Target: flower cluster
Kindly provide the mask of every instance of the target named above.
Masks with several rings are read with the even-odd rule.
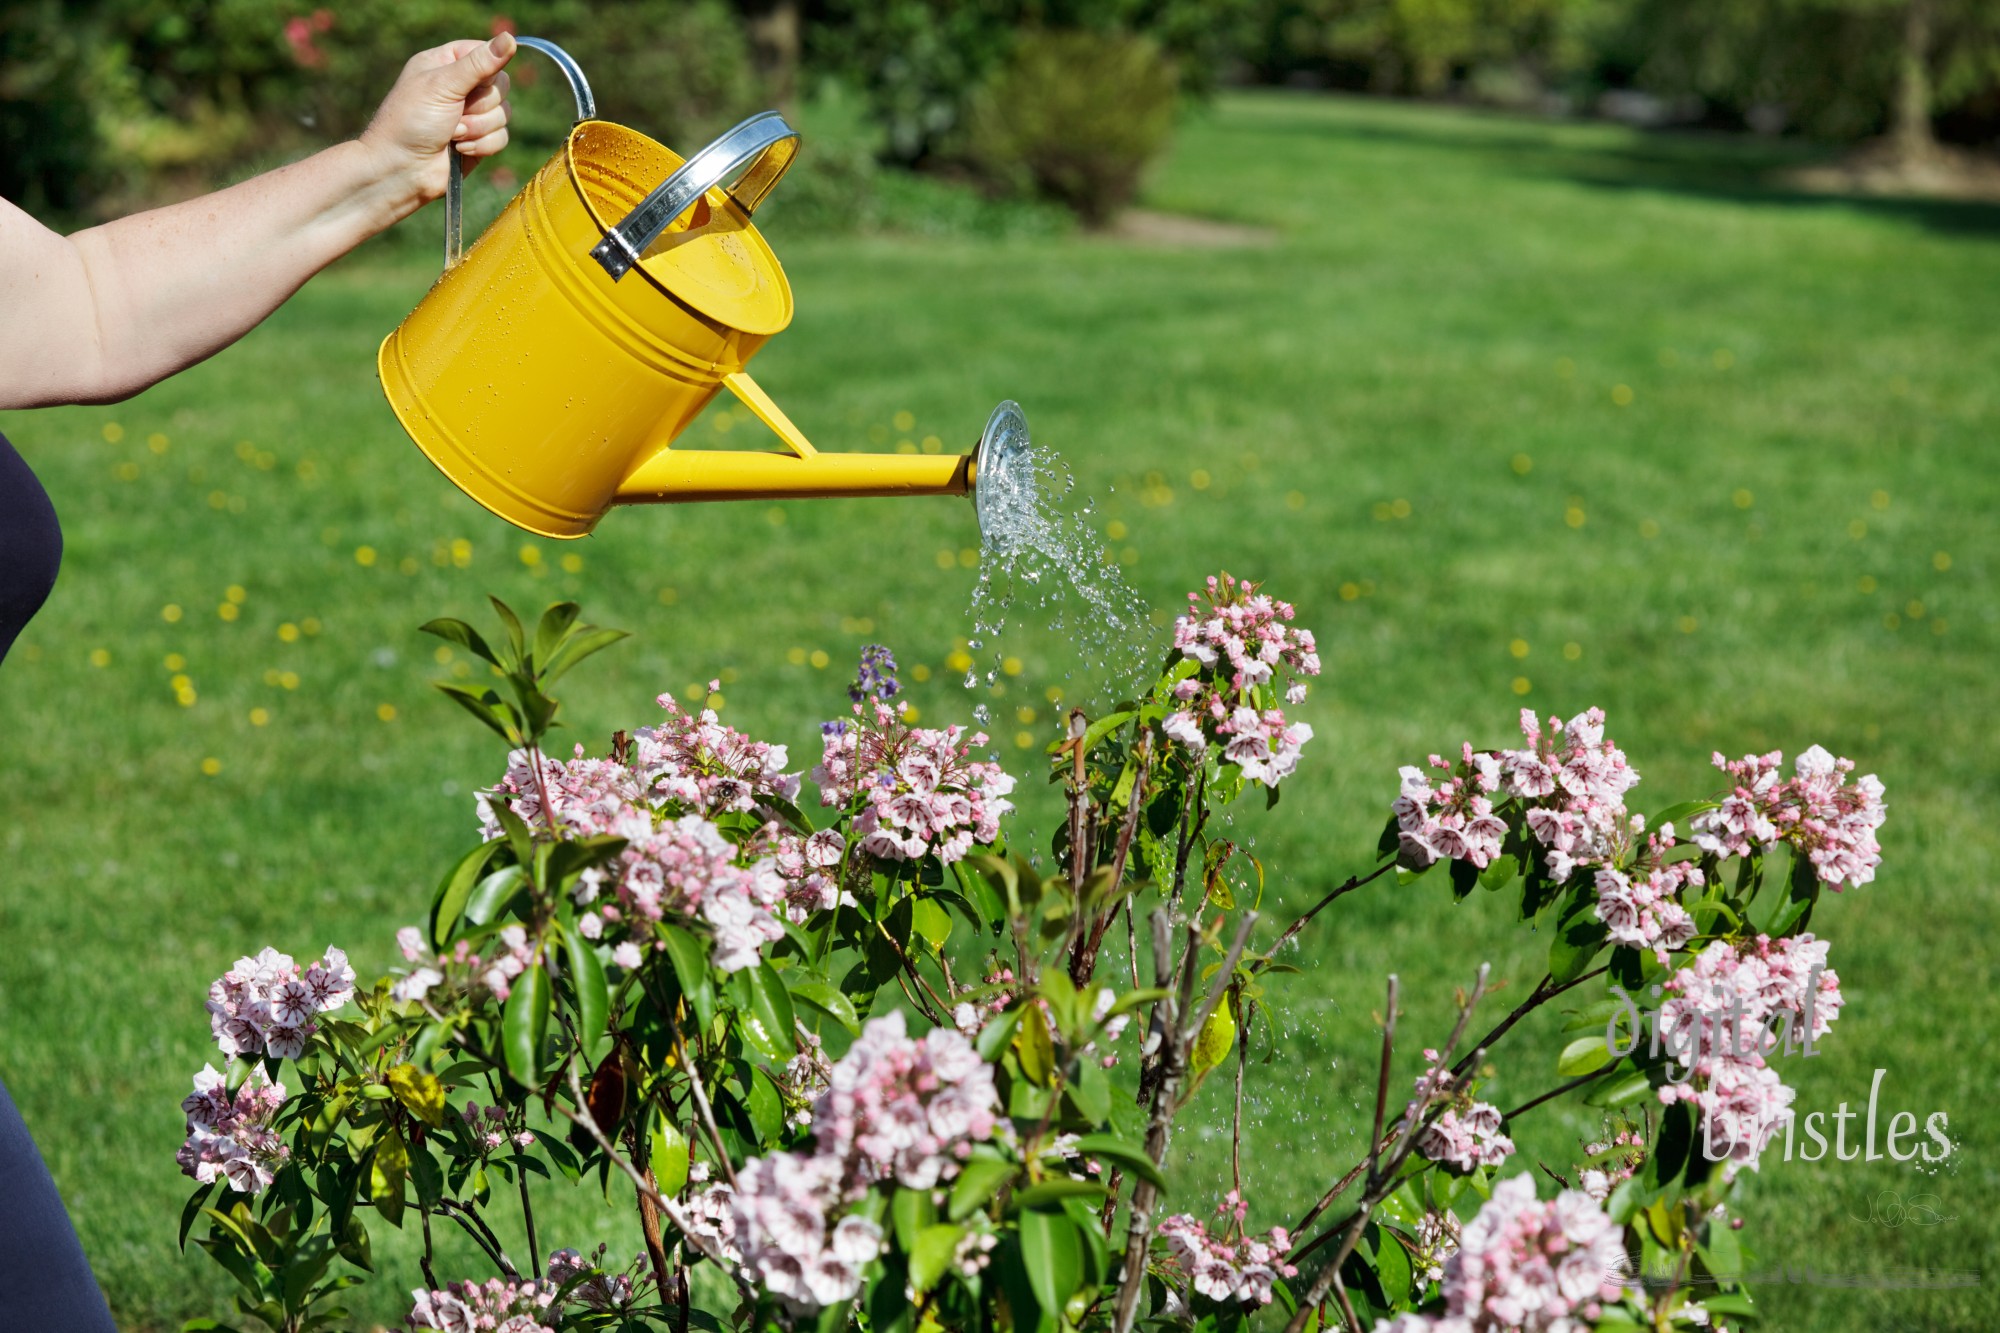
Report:
[[[1478,1214],[1461,1228],[1457,1250],[1445,1261],[1442,1283],[1446,1309],[1440,1317],[1405,1314],[1378,1326],[1385,1333],[1584,1333],[1600,1313],[1600,1303],[1618,1299],[1627,1287],[1622,1275],[1626,1260],[1621,1231],[1592,1199],[1578,1190],[1565,1190],[1547,1204],[1537,1200],[1532,1179],[1526,1174],[1498,1183]]]
[[[1303,745],[1313,737],[1310,725],[1288,722],[1282,709],[1275,706],[1277,667],[1284,666],[1297,677],[1317,677],[1321,668],[1312,632],[1289,627],[1295,608],[1258,591],[1258,585],[1225,574],[1208,578],[1205,592],[1189,592],[1189,611],[1175,621],[1174,646],[1196,669],[1171,687],[1177,710],[1161,724],[1166,735],[1199,755],[1212,743],[1222,746],[1224,761],[1237,765],[1245,778],[1274,787],[1295,770]],[[1296,677],[1283,692],[1287,705],[1303,702],[1308,686]]]
[[[809,1154],[777,1154],[749,1161],[737,1174],[735,1190],[717,1184],[700,1196],[695,1225],[748,1268],[757,1281],[798,1309],[820,1308],[849,1299],[858,1291],[861,1271],[882,1250],[881,1230],[864,1216],[839,1214],[880,1180],[928,1190],[956,1175],[973,1142],[992,1135],[999,1103],[991,1069],[960,1033],[936,1028],[920,1040],[909,1038],[900,1011],[869,1022],[847,1053],[828,1070],[828,1089],[814,1106],[815,1150]],[[730,1204],[726,1220],[718,1205],[723,1198]]]
[[[1275,1227],[1261,1239],[1240,1231],[1248,1206],[1233,1189],[1216,1210],[1227,1221],[1224,1235],[1211,1236],[1202,1222],[1189,1214],[1172,1215],[1159,1222],[1156,1232],[1174,1265],[1185,1275],[1195,1292],[1217,1302],[1234,1301],[1257,1309],[1272,1301],[1274,1281],[1295,1276],[1298,1269],[1283,1260],[1292,1245],[1285,1227]],[[1230,1229],[1239,1232],[1234,1243],[1224,1238]]]
[[[267,946],[254,958],[239,958],[233,967],[209,987],[206,1004],[213,1034],[221,1052],[227,1056],[300,1058],[307,1041],[316,1031],[312,1016],[339,1008],[353,995],[355,975],[342,950],[329,946],[322,959],[301,970],[292,957]]]
[[[1584,1166],[1578,1171],[1578,1188],[1602,1205],[1615,1187],[1632,1176],[1645,1159],[1646,1137],[1640,1130],[1629,1128],[1618,1131],[1605,1140],[1585,1145],[1584,1150],[1588,1158],[1598,1165]]]
[[[1406,765],[1399,770],[1401,789],[1391,809],[1398,823],[1401,862],[1413,869],[1425,869],[1440,859],[1463,859],[1482,870],[1499,855],[1508,827],[1493,811],[1491,794],[1499,788],[1500,764],[1492,755],[1476,752],[1468,742],[1463,747],[1463,760],[1457,771],[1439,755],[1431,755],[1428,762],[1448,776],[1434,786],[1421,769]]]
[[[658,727],[637,730],[633,738],[635,767],[656,803],[670,803],[683,811],[714,817],[726,812],[751,813],[761,800],[773,798],[795,805],[801,783],[799,775],[783,772],[789,760],[787,747],[754,740],[720,723],[713,708],[693,714],[680,707],[671,694],[662,693],[657,700],[668,716]],[[708,682],[711,693],[720,688],[720,680]]]
[[[482,1109],[478,1103],[469,1101],[459,1113],[469,1132],[485,1153],[495,1151],[508,1142],[510,1136],[506,1133],[508,1114],[504,1106],[492,1105]],[[516,1148],[525,1150],[534,1146],[536,1140],[532,1132],[521,1130],[510,1137]]]
[[[652,1278],[644,1269],[644,1254],[636,1255],[629,1273],[604,1272],[603,1262],[607,1247],[601,1243],[588,1259],[574,1248],[557,1250],[547,1259],[546,1278],[559,1289],[569,1288],[565,1300],[599,1312],[616,1312],[628,1310],[650,1285]]]
[[[1598,895],[1596,915],[1607,926],[1611,943],[1651,949],[1663,964],[1668,951],[1686,946],[1696,933],[1694,918],[1678,901],[1682,887],[1702,887],[1705,873],[1693,862],[1658,862],[1657,853],[1673,845],[1673,826],[1667,823],[1648,843],[1655,862],[1648,867],[1635,866],[1628,874],[1608,865],[1599,867],[1594,880]]]
[[[1526,804],[1526,827],[1544,848],[1551,878],[1564,883],[1576,866],[1602,864],[1615,854],[1626,818],[1623,794],[1640,780],[1621,750],[1604,736],[1605,713],[1594,706],[1565,723],[1551,716],[1547,735],[1531,709],[1521,711],[1520,724],[1526,746],[1499,755],[1504,791]]]
[[[1662,1005],[1657,1023],[1681,1061],[1681,1078],[1660,1088],[1662,1103],[1691,1102],[1703,1116],[1704,1150],[1717,1159],[1728,1158],[1731,1171],[1745,1165],[1754,1169],[1764,1145],[1790,1114],[1794,1093],[1767,1063],[1764,1056],[1796,1035],[1803,1041],[1825,1035],[1843,1005],[1838,974],[1826,969],[1827,943],[1807,934],[1777,941],[1761,935],[1739,947],[1721,940],[1710,945],[1665,983],[1669,997]]]
[[[868,699],[890,700],[900,692],[895,658],[887,645],[871,644],[862,648],[857,675],[847,688],[851,702],[859,704]]]
[[[464,973],[466,986],[483,986],[503,1002],[511,992],[511,984],[533,960],[534,949],[524,927],[509,924],[496,938],[497,950],[482,957],[464,940],[457,941],[448,957],[434,954],[427,945],[421,928],[405,925],[395,935],[404,959],[417,965],[396,981],[391,989],[392,998],[402,1002],[424,1001],[431,991],[445,985],[447,969],[458,968]]]
[[[1432,1209],[1419,1218],[1415,1228],[1416,1249],[1411,1258],[1412,1268],[1420,1288],[1442,1281],[1445,1263],[1458,1249],[1462,1227],[1456,1215],[1446,1209]]]
[[[885,861],[918,861],[933,853],[948,864],[999,838],[999,820],[1014,808],[1008,799],[1015,782],[998,764],[971,759],[971,750],[988,742],[984,733],[967,733],[964,728],[924,729],[906,725],[888,704],[877,699],[853,705],[859,723],[830,724],[823,731],[823,757],[813,776],[820,787],[823,806],[860,806],[850,826],[858,850]]]
[[[496,1277],[482,1285],[471,1281],[447,1285],[443,1290],[413,1290],[413,1307],[405,1322],[411,1330],[443,1330],[454,1333],[553,1333],[558,1316],[552,1308],[560,1285],[550,1280],[507,1281]]]
[[[774,822],[766,826],[752,846],[753,854],[769,851],[774,868],[784,882],[784,912],[794,923],[802,923],[813,913],[839,906],[841,898],[838,882],[839,869],[846,850],[846,838],[836,829],[822,829],[807,835],[793,833]]]
[[[1425,1157],[1465,1174],[1480,1165],[1498,1166],[1514,1153],[1515,1146],[1511,1138],[1502,1133],[1502,1116],[1496,1106],[1474,1100],[1462,1113],[1458,1107],[1447,1109],[1421,1132],[1415,1149]]]
[[[744,868],[736,864],[737,850],[713,823],[700,815],[686,815],[637,833],[622,854],[614,901],[601,901],[586,876],[577,889],[578,903],[591,908],[579,917],[579,929],[587,938],[600,939],[611,927],[626,927],[635,949],[652,938],[651,925],[671,913],[701,918],[714,930],[716,966],[728,973],[755,965],[760,945],[783,938],[784,930],[774,912],[786,901],[785,881],[768,858]],[[616,956],[623,966],[637,963],[636,952]]]
[[[185,1174],[206,1185],[224,1179],[234,1191],[256,1194],[272,1185],[276,1170],[289,1159],[289,1150],[269,1124],[288,1096],[284,1084],[271,1081],[260,1064],[232,1095],[222,1074],[209,1065],[194,1077],[192,1094],[182,1102],[188,1136],[175,1158]]]
[[[1730,762],[1717,752],[1712,761],[1735,780],[1735,788],[1717,809],[1697,814],[1691,822],[1697,844],[1718,856],[1746,856],[1757,846],[1786,841],[1811,861],[1820,879],[1836,891],[1869,883],[1882,859],[1876,832],[1886,817],[1883,784],[1872,774],[1847,782],[1856,764],[1815,745],[1797,757],[1793,779],[1781,779],[1782,751]]]

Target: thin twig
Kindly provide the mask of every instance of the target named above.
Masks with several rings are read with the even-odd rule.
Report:
[[[448,1198],[441,1198],[438,1206],[442,1212],[460,1225],[508,1278],[518,1281],[521,1275],[504,1252],[498,1239],[473,1208]]]
[[[689,1055],[685,1044],[676,1033],[675,1048],[683,1068],[687,1072],[700,1121],[708,1134],[719,1163],[732,1189],[736,1188],[736,1179],[723,1143],[698,1070]]]
[[[747,1297],[755,1299],[755,1290],[739,1270],[721,1252],[709,1238],[696,1231],[674,1201],[663,1194],[620,1153],[588,1112],[580,1082],[572,1067],[568,1079],[573,1097],[587,1109],[581,1114],[557,1101],[555,1109],[574,1124],[582,1128],[595,1140],[610,1162],[625,1174],[639,1191],[650,1199],[674,1224],[687,1242],[733,1277]]]
[[[1527,998],[1494,1027],[1478,1044],[1480,1049],[1489,1049],[1531,1011],[1551,999],[1582,983],[1605,973],[1609,967],[1598,967],[1560,985],[1554,984],[1551,975],[1545,974]],[[1457,1064],[1451,1071],[1454,1078],[1462,1078],[1475,1062],[1469,1055]]]
[[[1503,1121],[1509,1121],[1547,1102],[1604,1077],[1616,1066],[1608,1065],[1604,1068],[1578,1077],[1562,1084],[1536,1097],[1502,1116]]]
[[[526,1238],[530,1248],[531,1271],[537,1274],[542,1272],[538,1243],[537,1230],[531,1202],[528,1181],[528,1173],[522,1166],[522,1155],[517,1148],[515,1156],[516,1176],[522,1208]]]
[[[430,1209],[420,1203],[419,1209],[422,1220],[422,1229],[424,1248],[420,1260],[420,1267],[428,1287],[433,1291],[442,1289],[433,1268],[433,1257],[434,1251]]]
[[[1260,971],[1274,959],[1282,947],[1295,938],[1312,919],[1339,898],[1373,881],[1395,866],[1393,859],[1366,875],[1352,877],[1326,894],[1311,908],[1291,923],[1279,936],[1265,953],[1265,958],[1256,965]]]
[[[1399,992],[1399,980],[1396,974],[1389,974],[1387,981],[1387,1005],[1384,1016],[1382,1046],[1378,1079],[1378,1085],[1370,1143],[1368,1178],[1371,1192],[1379,1180],[1380,1147],[1391,1072]]]

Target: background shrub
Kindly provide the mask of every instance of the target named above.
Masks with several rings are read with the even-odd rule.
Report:
[[[1038,193],[1071,207],[1087,225],[1101,226],[1135,196],[1144,169],[1165,144],[1172,128],[1177,101],[1176,73],[1156,42],[1141,35],[1061,31],[1033,33],[1023,38],[1008,61],[987,84],[975,104],[970,135],[974,157],[999,181],[1027,180]]]

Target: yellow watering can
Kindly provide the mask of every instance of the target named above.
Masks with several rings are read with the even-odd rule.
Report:
[[[437,467],[483,507],[525,529],[554,539],[586,536],[612,505],[738,499],[974,493],[984,528],[1010,473],[1028,482],[1027,426],[1012,401],[997,407],[973,455],[820,454],[747,373],[748,360],[793,317],[790,284],[750,217],[796,156],[799,136],[776,111],[752,116],[686,160],[641,133],[595,118],[595,103],[581,68],[554,43],[526,36],[518,43],[553,58],[569,81],[579,115],[562,150],[533,176],[470,250],[461,254],[461,167],[451,154],[445,273],[381,347],[377,363],[385,394],[406,431]],[[726,387],[788,446],[777,453],[674,448],[676,437]]]

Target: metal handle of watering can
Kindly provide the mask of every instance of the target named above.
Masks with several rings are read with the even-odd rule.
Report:
[[[730,193],[746,214],[753,213],[798,156],[799,136],[778,111],[768,111],[741,122],[691,157],[615,226],[589,253],[615,282],[631,269],[656,238],[707,192],[742,173]]]
[[[576,104],[578,123],[596,117],[594,97],[587,78],[574,58],[553,42],[532,36],[516,37],[517,45],[536,51],[550,58],[565,76]],[[455,148],[448,147],[448,176],[445,200],[446,205],[445,270],[453,267],[463,256],[463,168],[460,155]]]

